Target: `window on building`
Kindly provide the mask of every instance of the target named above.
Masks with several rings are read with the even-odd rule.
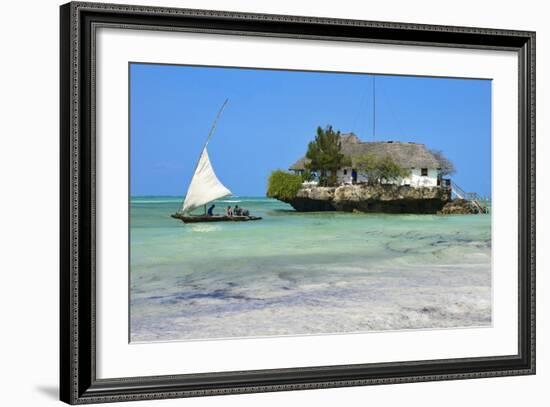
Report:
[[[421,176],[428,176],[428,169],[426,168],[421,168]]]
[[[343,172],[344,175],[347,175],[347,169],[344,169]]]

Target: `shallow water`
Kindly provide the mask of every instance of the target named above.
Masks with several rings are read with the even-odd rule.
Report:
[[[491,215],[460,215],[456,216],[331,213],[296,213],[286,204],[266,198],[233,197],[215,202],[219,213],[228,205],[246,207],[254,215],[263,217],[262,221],[185,224],[168,216],[180,206],[181,199],[170,197],[132,197],[130,243],[131,247],[130,337],[133,341],[177,340],[257,336],[338,333],[389,330],[486,326],[491,324]]]

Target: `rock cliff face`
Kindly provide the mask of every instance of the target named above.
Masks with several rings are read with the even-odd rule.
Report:
[[[303,186],[294,198],[282,201],[289,203],[296,211],[347,211],[405,213],[438,213],[451,199],[451,190],[435,187],[428,187],[416,188],[408,186],[384,185],[371,186],[359,184],[357,185],[344,185],[336,187]]]
[[[442,214],[477,214],[481,213],[480,209],[475,205],[471,202],[467,201],[463,199],[456,199],[452,201],[447,203],[442,209],[439,213]]]

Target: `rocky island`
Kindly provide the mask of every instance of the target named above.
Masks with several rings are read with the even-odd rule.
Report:
[[[298,160],[286,171],[278,170],[273,172],[269,178],[267,196],[289,203],[296,211],[304,212],[315,211],[331,211],[436,214],[480,213],[483,209],[478,205],[463,199],[452,200],[452,182],[444,177],[455,171],[451,162],[445,158],[441,152],[427,149],[423,144],[407,142],[363,142],[354,134],[339,134],[329,126],[324,129],[318,127],[316,139],[309,144],[306,155]]]
[[[372,185],[360,184],[358,185],[344,185],[333,187],[326,187],[306,185],[299,189],[294,197],[274,197],[289,204],[296,210],[301,212],[316,211],[346,211],[404,213],[438,213],[451,199],[451,190],[434,187],[424,187],[416,188],[409,186],[387,185]]]

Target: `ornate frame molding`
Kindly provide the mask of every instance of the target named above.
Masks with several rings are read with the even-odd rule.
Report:
[[[535,374],[535,32],[522,31],[308,17],[92,3],[74,2],[61,6],[60,73],[61,212],[60,271],[60,385],[61,400],[71,404],[92,403],[322,388]],[[95,29],[100,26],[116,26],[120,28],[144,30],[168,30],[260,36],[403,44],[409,45],[453,47],[517,51],[520,59],[519,80],[519,265],[519,354],[509,356],[283,369],[222,373],[107,379],[96,379],[95,319]]]

